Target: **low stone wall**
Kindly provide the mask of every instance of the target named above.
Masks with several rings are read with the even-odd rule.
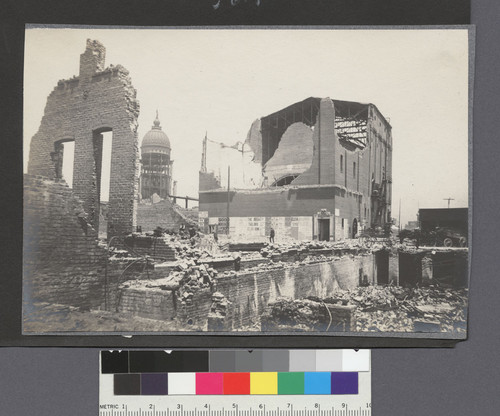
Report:
[[[129,312],[136,316],[161,320],[172,320],[176,318],[177,312],[177,307],[174,292],[156,289],[150,289],[146,288],[138,290],[136,289],[129,288],[121,290],[118,308],[118,312]]]
[[[232,304],[232,320],[235,328],[250,326],[259,320],[261,315],[270,302],[274,301],[279,297],[287,297],[293,299],[298,299],[310,296],[316,296],[322,298],[333,296],[338,289],[351,289],[359,286],[359,274],[368,276],[369,282],[373,284],[375,271],[373,254],[362,256],[337,258],[331,261],[265,270],[261,270],[254,272],[243,272],[233,276],[224,276],[217,279],[216,290],[224,295]]]
[[[185,330],[190,330],[189,324],[205,328],[212,301],[212,292],[217,291],[231,303],[228,309],[228,321],[233,323],[231,329],[250,328],[260,321],[260,317],[270,302],[282,297],[297,299],[312,296],[324,298],[333,296],[338,289],[349,289],[357,287],[361,276],[366,276],[372,285],[374,282],[376,269],[373,255],[368,254],[360,256],[346,256],[328,261],[309,264],[295,264],[287,267],[279,266],[262,270],[234,273],[216,278],[212,289],[201,289],[195,292],[191,302],[187,303],[179,301],[176,292],[154,289],[121,288],[118,312],[129,312],[142,317],[164,320],[177,320]]]

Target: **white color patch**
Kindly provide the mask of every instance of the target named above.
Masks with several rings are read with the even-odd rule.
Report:
[[[349,349],[343,350],[342,357],[342,371],[351,371],[355,372],[370,371],[370,350],[359,350],[357,351]]]
[[[168,373],[168,395],[196,395],[196,373],[185,372],[187,373]]]

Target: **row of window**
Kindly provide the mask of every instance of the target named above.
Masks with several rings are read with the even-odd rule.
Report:
[[[340,172],[343,173],[344,171],[344,156],[342,155],[340,155]],[[356,162],[353,162],[353,167],[352,172],[353,178],[356,178]]]
[[[343,173],[344,171],[344,156],[342,155],[340,155],[340,172]],[[352,174],[353,178],[356,178],[356,162],[353,162]],[[382,166],[382,173],[383,179],[385,176],[385,166]],[[382,155],[381,156],[382,158]]]

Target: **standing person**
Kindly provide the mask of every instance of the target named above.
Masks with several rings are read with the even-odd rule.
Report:
[[[275,231],[272,227],[270,230],[270,242],[273,243],[274,243],[275,233]]]
[[[189,229],[189,234],[190,238],[192,238],[196,235],[196,231],[192,225]]]

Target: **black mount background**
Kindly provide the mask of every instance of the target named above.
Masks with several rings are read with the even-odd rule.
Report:
[[[229,336],[205,335],[135,336],[128,338],[115,335],[111,336],[21,336],[22,253],[22,100],[24,27],[26,23],[38,24],[119,25],[152,26],[181,25],[421,25],[470,24],[470,0],[260,0],[260,5],[256,6],[256,0],[242,0],[232,7],[229,0],[222,0],[218,9],[214,11],[211,0],[84,0],[4,0],[1,4],[0,66],[1,82],[0,114],[2,118],[3,142],[0,169],[1,209],[2,219],[0,231],[1,266],[0,271],[0,346],[37,346],[138,347],[199,347],[203,348],[223,346],[237,348],[279,347],[314,348],[366,347],[453,346],[455,342],[449,340],[394,338],[305,336]]]

